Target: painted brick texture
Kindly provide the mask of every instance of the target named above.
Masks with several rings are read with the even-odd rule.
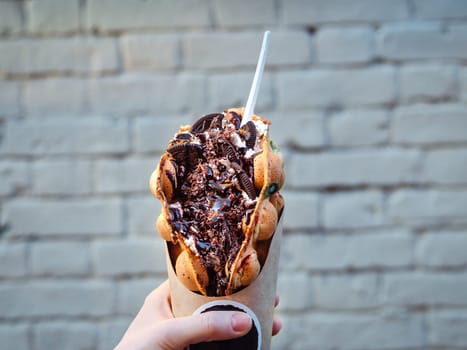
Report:
[[[278,286],[282,302],[276,311],[283,319],[284,329],[272,342],[272,350],[467,350],[467,0],[218,0],[54,0],[28,1],[2,0],[0,4],[0,346],[1,350],[79,349],[106,350],[115,346],[150,291],[166,279],[164,246],[154,227],[161,205],[148,190],[148,179],[168,141],[181,124],[191,124],[198,116],[245,104],[264,29],[272,30],[271,45],[256,112],[272,121],[271,136],[284,152],[286,171],[284,226]]]

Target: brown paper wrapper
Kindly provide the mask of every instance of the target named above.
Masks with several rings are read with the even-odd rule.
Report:
[[[260,273],[253,283],[241,290],[231,295],[218,297],[207,297],[188,290],[177,277],[167,249],[166,251],[168,274],[170,286],[172,307],[175,317],[189,316],[195,313],[200,313],[207,309],[206,311],[225,309],[242,311],[248,313],[253,320],[252,331],[244,337],[240,338],[236,344],[230,341],[231,345],[222,342],[204,343],[193,346],[189,349],[257,349],[266,350],[270,349],[274,307],[280,250],[280,244],[282,233],[282,220],[280,220],[275,232],[271,239],[267,257]],[[255,331],[259,339],[250,339],[256,337]]]

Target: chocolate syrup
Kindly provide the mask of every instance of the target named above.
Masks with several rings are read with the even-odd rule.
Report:
[[[230,112],[225,115],[216,113],[205,116],[194,123],[189,133],[185,132],[175,137],[168,150],[175,160],[176,177],[171,180],[178,184],[171,202],[181,204],[176,208],[169,207],[171,224],[177,236],[191,242],[189,246],[199,257],[210,277],[210,284],[207,289],[209,295],[224,295],[229,277],[225,273],[230,270],[245,237],[241,222],[246,219],[248,223],[256,203],[256,194],[253,183],[253,161],[244,158],[248,147],[235,147],[230,140],[236,138],[243,140],[252,134],[256,135],[256,130],[252,131],[251,127],[256,128],[252,122],[248,127],[248,136],[240,126],[241,119],[238,114]],[[237,133],[235,137],[231,137],[232,133]]]

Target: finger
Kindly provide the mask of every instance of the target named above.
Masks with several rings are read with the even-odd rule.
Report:
[[[273,321],[272,332],[272,336],[274,336],[278,334],[282,328],[282,322],[280,318],[274,317]]]
[[[279,305],[280,299],[279,295],[276,294],[275,299],[274,307],[277,307]]]
[[[232,339],[245,335],[250,329],[252,325],[252,321],[250,317],[244,313],[240,312],[220,311],[209,312],[194,316],[175,318],[167,321],[160,324],[158,328],[158,335],[157,337],[158,345],[164,349],[176,350],[181,349],[189,345],[207,341]]]

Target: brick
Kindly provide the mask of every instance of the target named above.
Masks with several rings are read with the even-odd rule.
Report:
[[[3,318],[16,318],[49,317],[55,316],[66,317],[94,317],[111,315],[114,310],[115,297],[112,283],[108,282],[96,281],[89,280],[84,283],[79,281],[56,280],[58,281],[33,281],[13,283],[5,283],[0,286],[0,306]]]
[[[330,144],[337,146],[362,146],[383,144],[387,142],[389,138],[389,119],[386,111],[378,109],[363,110],[355,109],[351,109],[336,113],[332,117],[328,119],[328,125]]]
[[[195,115],[205,107],[205,80],[202,75],[194,73],[185,73],[174,76],[173,74],[157,74],[152,75],[136,73],[112,77],[107,77],[94,80],[90,87],[90,105],[91,111],[97,114],[122,115],[130,115],[177,113],[184,113],[188,110]]]
[[[158,118],[150,117],[137,117],[134,121],[132,131],[132,139],[134,140],[133,149],[139,153],[157,152],[161,152],[165,151],[170,140],[174,137],[175,133],[179,130],[180,126],[191,123],[191,120],[187,120],[187,118],[182,118],[167,116]],[[155,156],[153,167],[155,168],[158,160]]]
[[[302,311],[308,309],[314,305],[314,299],[315,297],[313,287],[313,280],[309,274],[305,272],[298,272],[298,271],[293,274],[279,274],[278,279],[278,293],[281,297],[280,304],[280,311]]]
[[[115,316],[112,320],[108,320],[100,323],[98,327],[99,335],[99,342],[97,350],[104,350],[113,349],[118,343],[129,326],[132,320],[129,318],[115,318]]]
[[[278,97],[278,107],[285,110],[293,108],[320,107],[372,105],[389,103],[394,100],[395,96],[395,81],[394,83],[395,72],[392,67],[384,66],[377,66],[372,68],[360,69],[347,69],[337,70],[317,69],[305,71],[294,71],[277,73]],[[300,86],[300,89],[295,89],[291,87]]]
[[[317,31],[316,38],[316,56],[317,62],[322,63],[336,64],[343,63],[358,63],[369,62],[374,54],[372,42],[373,30],[369,27],[348,27],[344,28],[336,27],[325,27]]]
[[[392,135],[394,143],[407,144],[443,144],[467,142],[467,134],[465,131],[467,128],[467,118],[465,114],[465,108],[455,104],[440,105],[426,104],[421,104],[400,108],[395,111],[392,126]]]
[[[6,196],[13,195],[24,190],[29,187],[30,183],[29,174],[29,167],[26,162],[18,161],[10,161],[2,160],[0,163],[0,196]]]
[[[166,273],[166,266],[165,255],[163,245],[163,241],[156,236],[152,239],[143,239],[123,241],[102,241],[94,243],[94,264],[96,274],[100,276],[118,276],[125,275]]]
[[[48,33],[57,32],[67,32],[76,31],[80,28],[79,24],[80,6],[79,0],[64,1],[58,0],[43,0],[39,1],[34,1],[29,4],[29,10],[28,14],[29,24],[29,30],[32,32]]]
[[[415,13],[417,18],[426,19],[453,19],[457,18],[461,19],[467,17],[467,4],[462,0],[414,0]]]
[[[268,52],[267,65],[276,66],[284,65],[285,66],[309,64],[313,58],[314,46],[309,35],[303,31],[298,31],[288,30],[286,31],[273,31],[270,40],[270,47]],[[259,54],[260,45],[258,41],[256,51]]]
[[[236,68],[241,67],[251,68],[255,67],[261,43],[261,33],[253,32],[224,33],[222,32],[213,32],[211,33],[192,33],[185,35],[182,39],[182,45],[184,57],[184,67],[192,69]]]
[[[26,115],[31,116],[47,117],[50,116],[63,116],[61,117],[82,115],[86,113],[87,95],[86,97],[88,81],[84,79],[72,78],[53,78],[49,77],[46,79],[30,80],[25,83],[24,100]]]
[[[60,349],[64,350],[81,349],[95,349],[97,345],[98,333],[95,324],[88,322],[49,322],[37,324],[34,329],[34,350]]]
[[[315,349],[330,350],[334,349],[365,350],[374,349],[375,343],[379,349],[403,349],[423,347],[424,341],[424,332],[422,318],[403,314],[390,317],[362,314],[350,314],[314,312],[310,315],[301,313],[288,316],[284,323],[284,330],[285,340],[275,349],[291,349],[298,350]]]
[[[21,110],[20,103],[20,84],[17,82],[0,80],[0,117],[15,117],[19,115]],[[0,1],[0,7],[2,4]]]
[[[270,26],[274,24],[276,15],[275,12],[275,7],[273,2],[269,0],[261,0],[253,2],[246,0],[234,1],[222,0],[214,2],[214,14],[217,25],[222,28],[239,28],[251,26]]]
[[[431,64],[419,64],[415,65],[405,65],[401,67],[400,74],[400,96],[403,101],[410,101],[428,99],[444,99],[453,98],[457,95],[456,88],[457,90],[456,75],[455,77],[456,71],[454,66],[439,65]]]
[[[381,29],[377,38],[377,50],[382,58],[399,61],[404,60],[445,58],[450,59],[463,59],[467,57],[467,48],[464,44],[467,36],[467,30],[463,28],[442,31],[439,25],[428,23],[409,23],[411,24],[387,26]]]
[[[178,35],[174,34],[151,34],[146,33],[142,34],[128,34],[122,37],[122,41],[124,52],[124,58],[126,69],[156,69],[154,70],[174,69],[180,66],[181,62],[180,53],[180,39]]]
[[[463,311],[447,311],[442,310],[440,311],[436,311],[430,312],[427,318],[428,330],[428,344],[432,346],[439,346],[443,348],[450,347],[467,347],[467,334],[464,329],[467,329],[467,317]]]
[[[419,152],[394,148],[380,150],[367,150],[345,151],[289,156],[287,183],[292,187],[349,186],[365,185],[372,184],[381,185],[388,184],[411,183],[419,181]],[[346,169],[344,173],[341,169]]]
[[[118,193],[141,192],[149,192],[149,178],[155,166],[155,160],[151,158],[148,159],[144,158],[125,158],[127,159],[109,160],[100,160],[95,163],[95,188],[97,193]]]
[[[395,192],[389,197],[387,205],[387,215],[392,222],[416,226],[425,226],[445,224],[465,223],[467,214],[467,191],[463,190],[438,190],[432,189],[428,190],[408,189],[406,190],[400,190]]]
[[[111,38],[79,37],[73,37],[69,38],[29,38],[4,40],[0,41],[0,72],[15,73],[36,73],[59,72],[92,73],[97,72],[116,71],[119,67],[119,62],[117,54],[117,47],[115,39]]]
[[[6,218],[4,223],[9,225],[11,234],[16,235],[28,235],[30,234],[44,236],[49,235],[59,235],[63,236],[76,235],[116,235],[122,233],[122,217],[121,202],[117,199],[83,199],[67,200],[37,199],[19,198],[3,204]]]
[[[153,196],[146,196],[144,197],[132,197],[127,200],[128,218],[128,230],[130,235],[145,235],[157,237],[158,235],[155,225],[156,220],[161,210],[161,202]]]
[[[346,235],[304,234],[292,234],[284,236],[282,247],[281,267],[286,271],[303,269],[314,271],[324,270],[363,269],[386,267],[406,267],[411,265],[413,260],[412,253],[412,236],[406,231],[386,230],[378,233]]]
[[[258,113],[272,122],[269,131],[271,139],[278,145],[284,148],[291,145],[303,148],[320,148],[326,144],[326,140],[324,128],[324,115],[322,111],[309,110],[311,111],[295,111],[291,112],[279,111],[260,113]]]
[[[117,312],[122,315],[135,316],[144,303],[145,299],[151,291],[158,287],[162,280],[162,279],[153,278],[151,279],[138,279],[134,280],[120,281],[118,285]]]
[[[23,26],[22,21],[22,6],[21,2],[11,0],[9,1],[0,1],[0,32],[12,33],[16,33],[22,31]]]
[[[27,275],[27,266],[26,245],[21,243],[15,244],[10,243],[6,245],[4,241],[0,248],[0,277],[14,278],[15,277],[23,277]]]
[[[182,44],[184,60],[184,67],[195,69],[220,69],[247,68],[251,73],[256,65],[261,44],[261,36],[259,32],[247,31],[239,32],[227,32],[193,33],[185,35],[182,39]],[[309,63],[311,58],[311,40],[305,32],[295,31],[279,31],[271,36],[270,49],[268,55],[267,64],[272,66],[277,65],[293,65]]]
[[[252,83],[254,73],[237,73],[212,74],[208,79],[209,92],[208,93],[208,109],[211,111],[217,111],[221,112],[228,108],[232,107],[245,106],[248,97],[248,93]],[[258,95],[257,103],[255,110],[259,115],[259,111],[267,109],[272,107],[274,103],[273,90],[273,83],[271,77],[267,75],[263,78],[260,91]]]
[[[0,324],[0,343],[2,344],[2,348],[6,350],[30,350],[29,339],[29,329],[28,325],[24,324]]]
[[[284,212],[284,228],[289,229],[314,228],[318,226],[319,214],[319,202],[318,195],[315,193],[293,192],[289,191],[283,193],[285,200],[287,203],[287,207]]]
[[[127,152],[129,148],[129,141],[125,122],[120,120],[104,119],[82,118],[71,120],[67,120],[60,118],[40,118],[35,119],[28,119],[7,123],[4,132],[5,136],[0,147],[0,155],[41,155],[48,154],[52,155],[69,154],[121,154]]]
[[[323,200],[322,215],[323,218],[322,225],[327,228],[350,228],[373,227],[383,224],[383,197],[381,193],[377,191],[367,191],[363,192],[343,193],[324,196]]]
[[[459,73],[460,87],[460,92],[462,101],[467,101],[467,69],[461,69]]]
[[[464,253],[467,251],[467,232],[431,232],[421,236],[417,243],[415,254],[417,264],[424,266],[439,268],[448,267],[458,267],[467,265],[467,254]]]
[[[467,298],[465,292],[467,285],[467,275],[464,273],[434,273],[412,272],[400,272],[402,273],[386,274],[383,279],[383,284],[385,299],[387,303],[398,305],[428,305],[432,306],[451,305],[467,305]]]
[[[313,277],[313,296],[315,309],[338,310],[346,309],[351,310],[374,308],[380,306],[382,303],[379,293],[378,282],[378,276],[374,273],[363,273],[352,275],[318,275]]]
[[[33,174],[32,191],[36,194],[56,195],[65,194],[89,194],[92,190],[92,162],[85,160],[77,160],[46,159],[37,161],[33,165]]]
[[[43,241],[35,242],[31,247],[30,258],[30,266],[33,275],[44,276],[73,276],[86,275],[91,272],[91,261],[89,244],[82,242],[65,242]]]
[[[467,148],[459,149],[444,149],[429,151],[425,160],[425,164],[423,171],[427,181],[439,184],[467,184]]]
[[[285,22],[290,25],[308,25],[332,22],[374,22],[405,19],[409,17],[408,7],[405,1],[399,0],[394,1],[386,0],[373,1],[371,0],[363,0],[353,1],[350,8],[347,3],[336,0],[315,0],[311,1],[305,0],[288,0],[282,2]]]
[[[87,11],[87,22],[89,27],[105,30],[146,29],[153,28],[157,29],[178,28],[202,28],[210,25],[208,6],[207,2],[203,0],[188,0],[180,1],[162,0],[138,1],[137,3],[124,0],[93,0],[88,2]],[[127,15],[131,12],[131,16]]]

